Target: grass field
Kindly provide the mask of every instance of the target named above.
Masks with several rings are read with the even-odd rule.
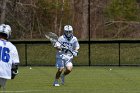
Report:
[[[52,82],[53,83],[56,70],[56,68],[54,67],[49,67],[45,66],[47,67],[32,67],[32,69],[28,69],[31,67],[20,67],[19,70],[20,73],[19,74],[14,80],[9,80],[7,83],[6,88],[6,93],[51,93],[140,93],[140,68],[138,67],[92,67],[75,67],[70,75],[66,77],[66,80],[65,85],[61,85],[60,87],[56,87],[52,86]]]

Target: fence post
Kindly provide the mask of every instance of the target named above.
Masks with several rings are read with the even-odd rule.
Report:
[[[120,60],[121,62],[120,57],[120,42],[118,43],[119,45],[119,52],[118,50],[119,54],[119,66],[121,66]]]
[[[88,0],[88,29],[89,31],[88,30],[89,34],[88,32],[89,36],[88,46],[89,52],[88,57],[89,55],[89,66],[91,66],[91,55],[90,51],[91,53],[90,46],[90,33],[91,35],[90,30],[90,0]]]
[[[28,65],[27,58],[27,44],[25,42],[25,65],[27,66]]]

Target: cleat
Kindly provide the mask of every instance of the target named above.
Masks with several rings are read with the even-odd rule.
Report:
[[[59,81],[55,81],[53,85],[54,86],[60,86],[58,82]]]
[[[58,84],[53,84],[53,86],[61,86]]]
[[[64,85],[64,75],[61,75],[61,84]]]

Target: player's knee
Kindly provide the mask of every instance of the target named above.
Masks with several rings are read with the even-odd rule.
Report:
[[[66,71],[67,70],[69,72],[73,71],[72,70],[72,67],[67,67]]]
[[[65,68],[62,68],[58,69],[58,72],[62,72],[64,69]]]
[[[66,70],[69,72],[70,72],[73,70],[71,69]]]

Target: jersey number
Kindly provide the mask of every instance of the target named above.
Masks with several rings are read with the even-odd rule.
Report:
[[[10,52],[9,48],[3,47],[0,46],[0,61],[7,62],[9,62],[10,57],[9,52]]]

